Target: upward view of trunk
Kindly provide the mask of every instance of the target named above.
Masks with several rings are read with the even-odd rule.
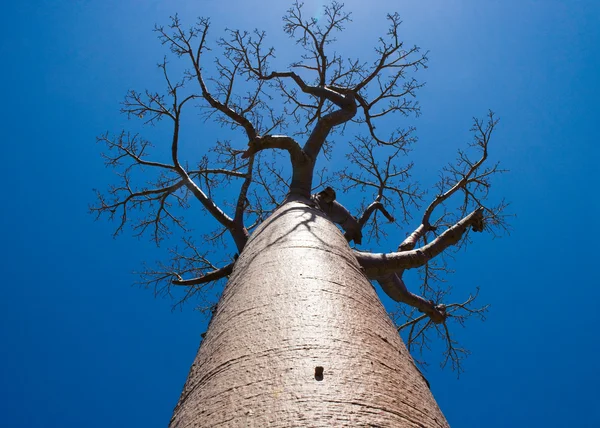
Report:
[[[225,35],[211,42],[209,18],[200,18],[188,29],[176,13],[167,26],[155,25],[159,40],[182,65],[177,78],[166,57],[159,65],[166,89],[127,92],[120,111],[151,126],[162,120],[172,129],[169,156],[163,151],[152,155],[153,142],[132,131],[100,135],[106,165],[116,169],[119,183],[98,194],[98,202],[90,211],[116,222],[115,236],[130,224],[137,237],[149,233],[157,245],[171,235],[171,227],[180,231],[184,246],[171,249],[169,261],[141,271],[142,281],[158,295],[181,296],[177,305],[196,297],[204,298],[216,281],[228,279],[170,422],[170,428],[225,426],[229,427],[354,426],[393,427],[445,427],[449,426],[397,331],[405,328],[407,345],[418,349],[434,337],[444,341],[443,361],[458,371],[466,352],[450,335],[447,319],[463,324],[468,317],[483,318],[488,305],[476,307],[477,291],[461,302],[448,302],[450,289],[439,287],[450,267],[434,258],[469,244],[472,232],[507,232],[506,202],[488,200],[491,178],[506,171],[488,160],[489,142],[498,120],[490,110],[484,119],[473,118],[472,139],[444,169],[430,194],[412,179],[413,162],[404,160],[416,141],[415,128],[397,119],[421,113],[416,93],[423,85],[413,74],[427,67],[427,53],[402,42],[399,13],[387,13],[387,26],[368,59],[346,59],[330,46],[352,20],[341,2],[324,3],[319,20],[295,0],[283,17],[283,29],[295,47],[289,52],[298,59],[282,70],[270,62],[277,51],[266,43],[266,32],[225,29]],[[414,227],[393,252],[374,252],[361,248],[364,231],[367,238],[385,236],[384,221]],[[191,199],[215,220],[217,228],[197,245],[180,213],[191,207]],[[186,128],[194,121],[182,120],[195,107],[204,117],[239,134],[234,138]],[[402,324],[396,329],[382,305],[371,281],[396,302]],[[208,259],[212,248],[230,243],[240,257],[225,265]],[[405,284],[404,271],[420,268],[423,273],[420,285]],[[346,166],[333,161],[333,147],[341,145],[347,156]],[[205,147],[204,139],[215,143],[198,159],[195,147]],[[219,206],[235,187],[240,190],[236,197]],[[261,155],[262,151],[284,153],[280,159]],[[334,184],[345,194],[339,201]],[[345,193],[360,192],[357,198]]]
[[[363,273],[344,237],[336,226],[307,201],[286,202],[253,233],[236,263],[190,372],[170,424],[171,428],[222,426],[234,427],[349,426],[405,427],[448,427],[425,381],[417,369],[372,286]]]

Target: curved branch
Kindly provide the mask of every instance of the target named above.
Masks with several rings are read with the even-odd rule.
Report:
[[[191,178],[184,169],[180,167],[176,170],[182,177],[186,186],[196,197],[208,212],[221,224],[229,231],[239,251],[243,249],[248,239],[248,232],[242,227],[238,227],[234,220],[225,213],[222,209],[218,207],[212,199],[207,196]]]
[[[190,175],[181,165],[179,161],[179,152],[180,116],[181,110],[176,108],[176,113],[174,117],[173,126],[173,132],[171,146],[171,156],[173,164],[173,168],[182,179],[183,183],[194,195],[205,208],[216,220],[230,231],[238,248],[243,248],[247,240],[247,235],[241,231],[236,230],[235,223],[210,197],[205,194],[193,180]],[[185,44],[189,47],[189,40],[182,39]],[[173,96],[177,95],[174,88]],[[181,32],[181,28],[177,27],[178,31]]]
[[[251,156],[248,163],[247,172],[238,197],[234,219],[234,223],[239,227],[243,227],[243,216],[247,202],[247,195],[249,187],[252,182],[253,171],[254,163],[254,156]]]
[[[237,112],[212,96],[203,79],[200,61],[203,51],[207,49],[205,45],[210,23],[207,19],[201,19],[197,26],[187,34],[183,30],[177,17],[173,17],[171,27],[174,31],[173,35],[168,34],[163,27],[156,27],[155,31],[159,32],[161,41],[170,45],[171,50],[179,56],[188,55],[193,65],[193,73],[189,74],[196,79],[202,92],[202,96],[209,104],[214,109],[220,112],[244,129],[249,139],[252,140],[258,135],[253,125],[244,115]],[[191,41],[198,36],[200,32],[200,40],[196,49],[192,48]]]
[[[257,137],[257,133],[250,121],[247,118],[228,107],[217,100],[210,94],[201,74],[201,69],[199,65],[199,60],[195,61],[193,56],[190,51],[190,55],[194,64],[196,77],[201,88],[203,96],[210,106],[224,114],[236,123],[243,127],[249,139],[252,140]]]
[[[171,155],[175,170],[180,176],[182,178],[185,185],[213,217],[224,226],[232,232],[234,229],[234,222],[222,209],[218,207],[212,199],[207,196],[193,180],[185,169],[181,165],[178,158],[179,130],[180,124],[180,117],[178,113],[174,124],[171,151]],[[234,235],[234,239],[239,246],[238,240]]]
[[[487,180],[491,174],[504,172],[495,166],[480,172],[479,170],[488,158],[488,147],[492,133],[498,121],[494,116],[493,112],[489,111],[487,123],[484,127],[483,121],[476,119],[472,129],[476,134],[476,142],[474,145],[481,149],[481,157],[475,162],[470,161],[464,153],[459,150],[459,165],[462,164],[465,168],[460,170],[454,167],[451,171],[455,174],[461,177],[446,191],[436,196],[426,209],[424,213],[420,224],[411,235],[410,235],[402,242],[398,248],[399,251],[413,250],[417,243],[427,232],[433,231],[437,228],[432,225],[431,217],[435,209],[459,191],[465,192],[465,208],[469,197],[478,205],[483,206],[481,202],[467,189],[470,184],[480,185],[484,187],[488,187]]]
[[[318,120],[303,148],[304,152],[314,161],[316,160],[317,156],[330,132],[333,127],[340,125],[351,120],[356,115],[357,109],[355,97],[352,92],[348,92],[344,97],[344,103],[340,105],[340,109],[334,111],[327,114]]]
[[[427,227],[423,224],[421,224],[398,246],[398,251],[408,251],[413,250],[417,243],[428,231],[435,230],[432,226]]]
[[[264,136],[258,136],[249,142],[247,150],[240,156],[244,159],[248,158],[262,150],[269,149],[281,149],[289,152],[293,164],[306,158],[299,144],[291,137],[283,135],[266,135]]]
[[[395,222],[395,219],[385,208],[382,203],[378,201],[375,201],[369,205],[365,210],[361,216],[358,221],[360,227],[363,228],[366,223],[374,211],[377,210],[381,211],[384,216],[391,222]]]
[[[266,76],[258,69],[252,67],[251,70],[260,80],[269,80],[277,78],[291,78],[303,92],[319,98],[319,106],[316,110],[320,111],[320,107],[323,101],[327,100],[339,107],[339,110],[331,112],[320,118],[317,122],[306,143],[303,148],[304,152],[314,161],[322,147],[331,129],[350,120],[356,115],[357,109],[355,95],[354,91],[342,87],[322,85],[323,86],[311,86],[306,84],[302,78],[293,71],[287,72],[272,72]]]
[[[385,293],[396,302],[403,302],[415,308],[429,316],[434,323],[438,324],[444,322],[446,318],[446,309],[444,305],[436,305],[433,301],[429,301],[418,295],[411,293],[407,288],[401,276],[402,272],[398,273],[392,273],[375,278],[382,288]]]
[[[445,231],[430,243],[412,251],[398,252],[383,254],[369,253],[354,251],[355,256],[360,264],[365,270],[366,275],[371,279],[375,279],[379,277],[406,269],[416,268],[425,264],[451,246],[457,244],[468,228],[472,227],[473,231],[478,232],[483,230],[483,208],[479,208],[470,214]]]
[[[436,197],[427,208],[424,213],[422,222],[426,227],[430,225],[430,218],[435,208],[448,199],[459,190],[462,189],[473,180],[478,180],[478,177],[472,177],[487,159],[488,155],[488,146],[490,138],[497,121],[493,116],[491,111],[488,116],[488,122],[485,130],[479,120],[475,120],[475,130],[481,134],[478,138],[478,143],[482,150],[482,155],[475,163],[471,164],[468,170],[459,181],[456,182],[450,189]],[[483,174],[488,175],[494,171],[489,171]]]
[[[345,237],[348,242],[352,241],[355,235],[359,235],[362,236],[362,232],[364,227],[369,220],[372,214],[377,210],[381,211],[388,221],[393,222],[395,221],[395,218],[387,211],[382,203],[378,199],[369,205],[357,221],[358,223],[358,228],[359,232],[354,232],[353,235],[349,233],[345,233]],[[374,219],[375,225],[375,229],[378,229],[377,223],[377,219]],[[362,242],[354,240],[358,245]]]

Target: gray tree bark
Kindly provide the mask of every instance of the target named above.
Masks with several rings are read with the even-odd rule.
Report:
[[[336,226],[306,199],[286,202],[253,233],[236,263],[190,372],[170,424],[171,428],[225,426],[229,427],[354,426],[403,427],[449,427],[426,383],[401,340],[372,286],[363,273],[345,238]]]

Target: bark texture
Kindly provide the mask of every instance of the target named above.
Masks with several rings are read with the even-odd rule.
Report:
[[[373,288],[362,272],[342,233],[316,208],[309,206],[307,202],[287,202],[253,233],[237,261],[191,370],[170,424],[171,428],[226,426],[230,427],[355,426],[399,427],[448,427],[429,389],[401,340]]]

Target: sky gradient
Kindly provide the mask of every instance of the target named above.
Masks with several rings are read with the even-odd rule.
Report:
[[[88,205],[94,202],[93,188],[104,189],[114,181],[113,172],[104,167],[94,137],[106,131],[116,132],[131,125],[119,112],[119,103],[128,89],[158,88],[161,79],[155,65],[166,52],[151,31],[155,23],[165,23],[175,11],[189,25],[199,16],[211,16],[214,37],[224,28],[263,29],[285,51],[280,19],[288,6],[287,2],[214,1],[54,1],[18,1],[4,7],[0,52],[3,62],[1,117],[4,134],[1,175],[6,187],[0,213],[2,237],[0,323],[0,425],[8,427],[166,427],[205,329],[203,318],[190,306],[172,312],[169,299],[155,299],[151,292],[132,285],[143,262],[164,258],[164,249],[126,233],[113,240],[113,226],[88,214]],[[339,48],[353,55],[368,54],[385,26],[385,14],[396,10],[402,15],[404,40],[430,51],[428,69],[418,75],[427,85],[418,93],[423,115],[414,121],[420,141],[414,154],[416,178],[426,184],[435,180],[437,171],[455,157],[456,149],[468,141],[472,118],[493,109],[501,119],[491,146],[491,157],[512,171],[495,182],[492,192],[511,201],[512,233],[499,239],[477,234],[473,246],[457,255],[451,280],[456,292],[465,295],[480,285],[482,301],[492,304],[486,323],[473,322],[457,334],[472,353],[459,380],[448,368],[442,372],[434,361],[426,373],[440,407],[453,427],[599,427],[600,421],[597,386],[600,381],[599,290],[593,264],[598,262],[595,226],[599,215],[597,126],[600,92],[600,3],[591,0],[377,1],[367,9],[364,2],[346,1],[355,21],[339,39]],[[390,235],[389,251],[404,237],[406,229]],[[321,3],[306,0],[306,8],[318,16]],[[213,127],[206,128],[205,139],[217,138]]]

